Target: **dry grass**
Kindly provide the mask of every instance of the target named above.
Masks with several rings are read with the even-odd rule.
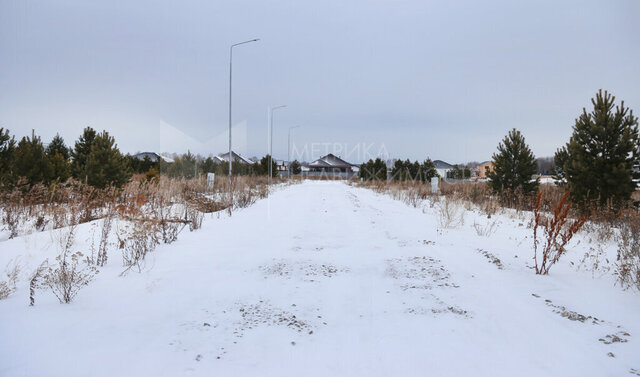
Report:
[[[163,176],[150,181],[140,175],[119,190],[113,188],[100,190],[73,180],[59,184],[27,186],[21,183],[13,191],[0,193],[0,213],[3,223],[11,238],[35,232],[58,229],[61,251],[54,263],[43,262],[30,276],[30,301],[33,306],[36,290],[48,287],[62,303],[69,303],[83,286],[87,286],[99,269],[108,263],[109,238],[118,239],[126,272],[134,268],[141,272],[147,255],[161,242],[168,243],[174,242],[185,227],[194,232],[201,228],[205,214],[226,210],[230,212],[246,207],[267,196],[270,190],[266,177],[235,177],[230,186],[226,179],[218,179],[213,187],[208,187],[205,179],[171,179]],[[98,241],[92,240],[90,255],[85,255],[75,247],[75,231],[78,225],[100,219]],[[14,280],[0,281],[0,297],[7,297],[15,288]],[[283,180],[275,179],[273,183],[282,184]],[[300,182],[292,179],[291,183]]]

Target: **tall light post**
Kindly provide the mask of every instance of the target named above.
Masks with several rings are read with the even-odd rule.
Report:
[[[272,151],[273,137],[273,111],[282,108],[286,107],[286,105],[279,105],[281,106],[271,107],[269,109],[269,115],[270,137],[269,158],[269,184],[273,183],[272,182],[272,159],[273,155]]]
[[[229,136],[229,189],[231,193],[232,173],[232,76],[233,48],[239,45],[259,41],[257,37],[256,39],[249,40],[231,45],[230,48],[229,81]]]
[[[288,163],[287,171],[288,179],[290,179],[291,162],[290,157],[291,137],[291,130],[300,127],[300,125],[295,126],[289,127],[288,138],[288,153],[287,157]]]

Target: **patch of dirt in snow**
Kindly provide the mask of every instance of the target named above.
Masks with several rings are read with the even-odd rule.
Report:
[[[242,337],[245,331],[261,325],[268,326],[282,326],[300,333],[304,333],[313,334],[312,327],[308,322],[300,319],[295,314],[274,307],[267,302],[261,301],[259,303],[248,305],[240,305],[239,310],[242,318],[234,333],[237,337]]]
[[[269,276],[277,276],[284,277],[288,279],[292,277],[299,277],[306,281],[316,281],[310,277],[332,277],[340,274],[349,272],[349,268],[339,267],[329,263],[323,264],[314,263],[309,261],[293,262],[285,260],[278,261],[274,259],[274,263],[266,266],[259,266],[260,270],[265,274],[265,279]]]
[[[387,260],[387,268],[386,273],[394,279],[403,281],[399,286],[402,291],[407,293],[414,292],[415,294],[409,297],[403,304],[408,306],[405,310],[406,314],[427,315],[432,315],[452,314],[468,318],[472,315],[466,310],[446,302],[432,292],[427,295],[420,293],[423,290],[431,290],[451,288],[459,288],[458,285],[451,281],[450,273],[446,270],[439,260],[431,257],[423,256],[418,257],[398,258]]]
[[[194,361],[199,361],[206,357],[214,357],[220,360],[233,345],[238,343],[248,331],[261,327],[279,327],[300,335],[309,336],[313,334],[316,327],[312,321],[299,318],[296,313],[275,307],[266,301],[261,300],[254,304],[238,303],[233,307],[215,314],[205,310],[201,319],[190,321],[180,324],[181,332],[168,344],[181,352],[194,353]],[[319,314],[316,318],[323,318]],[[293,309],[297,306],[292,304]]]
[[[411,314],[422,315],[431,315],[452,314],[467,318],[472,318],[471,314],[467,311],[454,305],[450,305],[442,300],[437,296],[433,294],[430,295],[434,301],[434,305],[431,307],[411,307],[405,310],[405,313]]]
[[[489,263],[492,263],[496,265],[498,269],[502,270],[504,267],[500,259],[496,257],[496,256],[485,250],[481,249],[477,249],[477,251],[484,255],[488,260]]]
[[[615,343],[627,343],[632,334],[622,329],[622,326],[616,325],[612,322],[597,318],[590,315],[584,315],[574,311],[570,310],[563,306],[554,304],[551,299],[545,299],[545,304],[553,309],[553,312],[560,315],[560,316],[569,320],[584,323],[589,323],[593,325],[603,325],[610,328],[613,333],[603,336],[597,340],[607,345]],[[541,297],[536,294],[531,295],[537,298]]]
[[[403,290],[416,288],[425,289],[430,289],[434,287],[459,287],[450,281],[450,273],[441,265],[440,261],[434,258],[425,256],[417,257],[387,259],[387,269],[385,273],[395,279],[407,279],[412,281],[402,285]]]

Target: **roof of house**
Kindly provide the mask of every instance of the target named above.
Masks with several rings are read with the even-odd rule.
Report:
[[[454,166],[441,160],[434,160],[433,163],[436,169],[453,169],[454,167]]]
[[[134,155],[132,156],[135,158],[140,159],[138,160],[143,160],[147,157],[150,161],[155,162],[156,162],[160,159],[164,160],[166,162],[173,162],[173,159],[171,159],[167,157],[162,156],[154,152],[141,152]]]
[[[254,163],[250,160],[232,151],[231,154],[232,152],[233,161],[238,162],[242,164],[252,164]],[[229,162],[229,154],[228,152],[226,153],[222,153],[217,156],[219,158],[223,161]]]
[[[319,167],[340,168],[349,168],[355,165],[349,163],[330,153],[329,154],[314,161],[309,163],[309,167]]]

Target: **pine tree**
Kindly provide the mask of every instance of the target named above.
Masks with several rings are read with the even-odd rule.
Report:
[[[394,162],[394,165],[391,172],[392,179],[397,180],[404,181],[408,179],[409,172],[408,169],[406,162],[409,162],[409,160],[405,161],[399,159]]]
[[[191,179],[195,177],[196,173],[196,157],[188,151],[187,154],[182,155],[182,170],[183,168],[182,176],[187,179]]]
[[[70,153],[64,142],[63,138],[57,133],[56,135],[49,144],[46,149],[46,154],[52,169],[52,179],[61,182],[66,181],[70,176],[70,165],[69,161]]]
[[[38,136],[32,135],[32,137],[23,137],[18,144],[15,150],[14,157],[14,172],[19,177],[24,177],[29,185],[33,185],[39,183],[47,183],[53,178],[53,170],[45,151],[43,144]]]
[[[387,167],[384,161],[377,157],[375,161],[371,159],[366,163],[362,164],[359,171],[359,177],[365,180],[387,180]]]
[[[182,158],[180,157],[175,157],[172,163],[166,166],[166,173],[169,177],[174,178],[183,178],[183,165]]]
[[[201,164],[200,163],[198,168],[200,172],[200,173],[206,176],[207,173],[217,173],[218,171],[218,164],[214,162],[214,160],[210,157],[206,158]]]
[[[296,175],[301,173],[301,167],[300,163],[296,160],[292,161],[289,168],[290,169],[290,173],[293,175]]]
[[[260,164],[261,166],[260,171],[264,174],[269,175],[269,158],[270,156],[268,154],[260,160]],[[274,158],[273,160],[272,158],[272,177],[274,177],[278,175],[277,167],[277,163]]]
[[[437,177],[438,175],[437,171],[434,164],[431,159],[427,159],[421,164],[420,169],[420,179],[424,182],[430,182],[433,177]]]
[[[57,134],[48,145],[46,149],[46,154],[49,156],[54,156],[57,152],[61,155],[64,160],[69,160],[70,154],[69,148],[65,145],[64,140],[59,134]]]
[[[496,192],[501,193],[513,193],[520,190],[523,194],[528,194],[537,191],[538,184],[538,180],[532,181],[532,176],[536,175],[537,169],[535,157],[526,142],[524,137],[519,131],[513,128],[498,146],[498,153],[493,155],[493,168],[488,175],[490,187]]]
[[[556,152],[556,173],[565,178],[574,202],[585,204],[592,202],[602,205],[610,203],[617,207],[628,201],[638,185],[633,180],[639,176],[634,170],[640,163],[640,140],[638,128],[638,119],[629,108],[624,106],[624,100],[619,106],[615,106],[615,97],[605,91],[600,90],[592,101],[593,109],[589,114],[584,107],[582,114],[576,119],[571,138],[564,148]]]
[[[9,135],[9,130],[0,127],[0,189],[9,188],[13,185],[14,181],[13,166],[15,147],[16,143],[14,137]]]
[[[555,154],[554,159],[554,165],[552,173],[555,179],[562,184],[566,184],[566,175],[564,171],[564,165],[568,162],[569,156],[566,146],[562,146],[564,147],[558,149]]]
[[[71,165],[71,172],[73,177],[82,181],[86,181],[86,163],[96,138],[96,131],[90,127],[86,127],[79,139],[75,142],[75,146],[71,152],[71,156],[72,160]]]
[[[70,165],[68,160],[64,158],[62,154],[56,151],[53,155],[47,155],[47,158],[51,167],[51,179],[60,182],[64,182],[71,177],[70,170]]]
[[[125,158],[118,149],[114,139],[105,131],[95,136],[91,150],[86,160],[86,164],[81,176],[85,176],[88,184],[100,188],[104,188],[108,186],[122,187],[132,176]]]

